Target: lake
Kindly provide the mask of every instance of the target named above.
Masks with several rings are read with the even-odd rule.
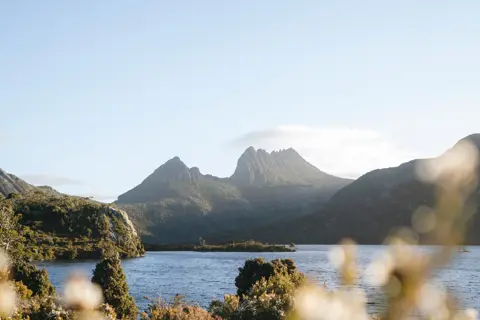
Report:
[[[337,273],[328,260],[328,253],[333,246],[319,245],[298,245],[297,252],[287,253],[255,253],[233,252],[148,252],[145,257],[123,261],[122,265],[126,274],[130,290],[141,310],[147,308],[148,302],[144,297],[154,298],[158,297],[169,298],[177,294],[182,294],[189,300],[206,308],[213,299],[221,299],[225,293],[235,293],[234,280],[238,273],[238,268],[243,266],[245,260],[250,258],[263,257],[267,259],[286,258],[293,258],[298,268],[310,278],[321,284],[326,283],[328,287],[334,287],[338,285]],[[446,268],[436,273],[435,277],[447,287],[451,288],[461,299],[464,307],[478,308],[480,304],[480,247],[469,247],[470,252],[458,254],[455,261]],[[57,261],[53,262],[42,262],[37,265],[46,268],[53,284],[61,291],[62,285],[69,274],[73,271],[79,271],[91,275],[97,261],[74,261],[70,262]],[[359,246],[358,257],[358,262],[362,270],[379,253],[386,248],[381,246]],[[361,282],[360,286],[364,287],[369,297],[380,293],[378,288],[371,287]],[[381,303],[376,305],[369,305],[369,310],[373,312],[382,307]]]

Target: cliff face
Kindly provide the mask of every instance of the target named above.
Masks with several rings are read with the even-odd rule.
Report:
[[[117,204],[128,211],[134,222],[144,236],[150,237],[157,242],[191,242],[203,237],[218,233],[228,233],[235,229],[244,229],[288,217],[305,214],[328,198],[335,192],[351,181],[326,174],[307,162],[293,148],[269,153],[263,150],[256,150],[250,147],[239,157],[234,174],[228,178],[221,178],[202,174],[197,166],[190,168],[177,157],[172,158],[162,165],[137,186],[118,197]]]

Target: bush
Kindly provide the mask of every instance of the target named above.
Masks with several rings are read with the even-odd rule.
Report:
[[[213,301],[210,306],[209,311],[216,316],[223,318],[221,319],[240,320],[256,319],[259,320],[276,320],[284,318],[287,312],[293,305],[293,297],[296,289],[306,282],[303,274],[297,271],[296,267],[292,260],[288,259],[265,262],[263,258],[258,258],[251,260],[247,260],[243,268],[239,268],[240,272],[236,279],[236,283],[238,295],[226,295],[223,301]]]
[[[207,311],[197,306],[192,306],[185,303],[184,297],[180,295],[176,295],[174,299],[170,302],[166,302],[160,299],[152,304],[149,305],[147,312],[143,312],[141,316],[141,320],[209,320],[220,319],[212,315]]]
[[[262,258],[257,258],[255,259],[247,260],[242,268],[239,268],[239,274],[234,281],[237,288],[237,294],[242,300],[243,295],[247,294],[254,284],[261,280],[263,278],[267,280],[272,276],[277,273],[292,275],[298,274],[298,271],[292,259],[278,259],[267,262]]]

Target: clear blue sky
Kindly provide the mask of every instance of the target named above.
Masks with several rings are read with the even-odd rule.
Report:
[[[26,178],[29,182],[50,184],[62,191],[111,199],[138,184],[157,167],[173,156],[180,156],[188,166],[199,166],[202,172],[225,176],[233,172],[238,157],[249,144],[268,149],[293,146],[321,169],[345,176],[359,175],[373,166],[387,166],[411,157],[435,156],[462,137],[479,130],[480,100],[480,0],[446,1],[439,0],[369,1],[272,0],[222,1],[103,0],[63,1],[59,0],[31,1],[0,1],[0,145],[1,149],[0,168]]]

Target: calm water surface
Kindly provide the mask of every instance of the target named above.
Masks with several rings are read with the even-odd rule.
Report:
[[[267,259],[284,258],[292,258],[300,270],[310,278],[321,284],[326,283],[328,287],[334,287],[338,285],[337,274],[329,262],[327,255],[332,246],[316,245],[302,245],[297,247],[297,252],[289,253],[241,253],[237,252],[227,253],[213,252],[209,253],[195,252],[148,252],[145,257],[136,259],[124,260],[122,264],[127,277],[131,293],[142,310],[147,307],[148,302],[144,297],[154,298],[158,297],[169,298],[178,293],[184,295],[191,302],[195,302],[206,308],[212,299],[221,299],[225,293],[235,293],[234,280],[245,260],[250,258],[263,257]],[[472,307],[478,309],[480,305],[480,247],[469,247],[470,252],[459,254],[454,262],[446,268],[436,273],[435,277],[447,287],[451,288],[461,299],[464,307]],[[43,262],[38,265],[47,269],[52,282],[60,291],[67,276],[73,271],[80,271],[90,276],[97,261],[76,261],[74,262]],[[359,246],[359,264],[362,269],[378,254],[385,248],[381,246]],[[370,297],[377,295],[380,290],[360,283]],[[369,309],[374,312],[382,307],[381,303],[376,305],[370,304]]]

